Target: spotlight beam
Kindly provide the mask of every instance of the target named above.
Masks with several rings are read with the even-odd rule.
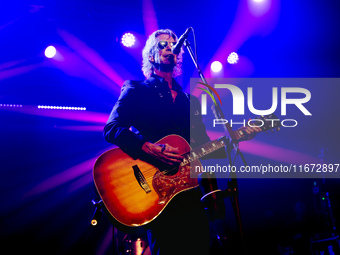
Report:
[[[158,22],[152,1],[153,0],[143,0],[142,3],[142,10],[143,18],[145,33],[148,36],[152,34],[155,31],[159,29],[158,26]]]
[[[263,35],[267,34],[273,30],[276,25],[278,19],[280,3],[272,1],[272,6],[271,4],[270,9],[265,15],[261,17],[257,17],[252,14],[249,9],[249,1],[240,1],[235,19],[228,33],[225,37],[220,46],[215,53],[211,59],[209,64],[218,59],[223,65],[227,63],[228,55],[232,52],[237,52],[242,45],[252,36],[259,34]],[[203,72],[206,78],[210,78],[210,65],[208,65]],[[193,95],[198,96],[203,92],[196,88],[192,92]],[[225,73],[226,77],[232,77],[232,73]]]
[[[3,80],[8,79],[12,77],[18,76],[22,74],[27,73],[36,69],[42,65],[39,62],[38,64],[34,64],[20,67],[18,67],[6,70],[0,72],[0,80]]]
[[[37,195],[45,193],[57,188],[62,185],[74,180],[92,171],[92,168],[97,158],[98,157],[94,157],[94,158],[89,159],[79,164],[58,173],[56,175],[52,176],[41,182],[34,187],[28,192],[26,193],[24,197],[25,199],[36,196]],[[92,178],[89,178],[89,184]]]
[[[124,81],[116,71],[99,55],[96,51],[89,47],[82,41],[73,35],[64,30],[58,30],[58,32],[65,42],[76,52],[84,59],[87,61],[116,84],[119,91],[121,86],[124,82]]]
[[[8,69],[12,67],[14,67],[21,64],[22,63],[26,61],[24,58],[23,60],[9,61],[11,62],[2,63],[0,66],[0,71],[3,70]]]

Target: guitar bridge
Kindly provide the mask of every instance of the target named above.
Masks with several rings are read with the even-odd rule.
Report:
[[[136,165],[132,166],[132,167],[134,171],[134,174],[136,178],[136,179],[143,190],[147,193],[151,192],[151,190],[144,176],[137,165]]]

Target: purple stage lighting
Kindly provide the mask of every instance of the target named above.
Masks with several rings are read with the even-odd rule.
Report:
[[[129,47],[133,46],[136,40],[134,35],[130,33],[125,33],[122,37],[121,41],[122,43],[125,47]]]
[[[48,58],[53,58],[56,54],[56,48],[53,46],[48,46],[45,50],[45,56]]]
[[[214,61],[211,65],[211,70],[214,72],[220,72],[222,70],[222,66],[221,62],[217,61]]]

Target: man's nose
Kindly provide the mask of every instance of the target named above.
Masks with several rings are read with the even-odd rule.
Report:
[[[172,43],[170,42],[169,41],[166,47],[166,48],[171,50],[172,46],[171,47]]]

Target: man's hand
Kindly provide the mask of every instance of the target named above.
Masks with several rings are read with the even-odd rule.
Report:
[[[246,140],[250,140],[254,138],[256,135],[258,133],[262,131],[261,128],[257,127],[251,127],[247,126],[249,127],[245,127],[244,131],[249,135],[247,136]]]
[[[240,140],[243,141],[250,140],[254,138],[255,137],[257,133],[261,132],[263,130],[259,127],[254,126],[252,127],[247,126],[240,129],[243,130],[247,135],[243,138]]]
[[[149,142],[145,142],[142,148],[143,151],[152,156],[165,163],[172,165],[176,164],[181,163],[184,158],[183,156],[179,154],[179,152],[178,148],[173,147],[168,144],[154,144]]]

